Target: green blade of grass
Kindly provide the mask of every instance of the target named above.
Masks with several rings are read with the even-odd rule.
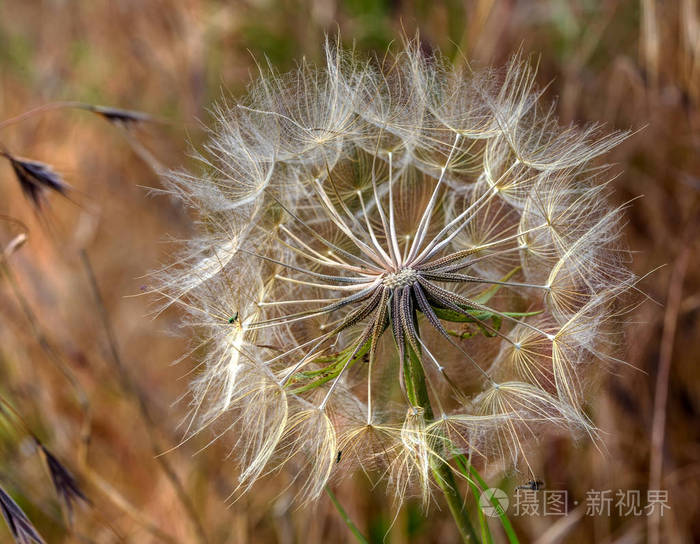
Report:
[[[493,544],[493,539],[484,514],[479,504],[479,500],[480,494],[478,486],[474,482],[471,478],[467,478],[468,483],[476,500],[477,504],[477,514],[481,531],[482,538],[482,542],[486,544]]]
[[[362,534],[357,527],[350,518],[342,506],[328,486],[325,486],[325,490],[346,525],[355,537],[357,541],[361,544],[368,544],[367,540]]]
[[[473,481],[472,476],[477,482],[479,487],[483,490],[490,488],[477,471],[466,458],[465,456],[461,454],[455,457],[459,471],[463,474],[472,487],[473,492],[476,485]],[[519,540],[506,514],[502,510],[495,498],[491,497],[491,502],[498,513],[498,516],[509,541],[512,544],[519,544]],[[484,516],[483,515],[478,499],[477,503],[480,516]],[[475,492],[479,491],[478,487]]]

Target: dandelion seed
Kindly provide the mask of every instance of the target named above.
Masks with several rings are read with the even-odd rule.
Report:
[[[303,64],[292,74],[263,73],[246,98],[232,108],[220,106],[218,128],[202,157],[203,174],[172,174],[172,190],[198,211],[204,228],[182,257],[182,266],[163,275],[165,303],[181,302],[212,348],[205,360],[206,369],[193,385],[193,415],[203,427],[220,418],[228,422],[244,490],[269,469],[294,461],[304,499],[314,499],[337,470],[342,451],[345,467],[377,473],[391,483],[398,503],[410,493],[429,501],[433,467],[465,452],[527,464],[526,445],[548,428],[596,433],[582,411],[584,375],[604,356],[601,331],[612,323],[614,299],[631,284],[619,241],[621,209],[608,210],[606,171],[596,160],[625,137],[621,133],[599,136],[596,128],[559,127],[552,108],[542,108],[533,68],[516,56],[501,75],[452,67],[438,55],[426,56],[415,41],[393,56],[366,62],[329,44],[324,68]],[[240,324],[233,330],[221,326],[223,320]]]

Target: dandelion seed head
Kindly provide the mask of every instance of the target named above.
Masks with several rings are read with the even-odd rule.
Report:
[[[327,481],[350,467],[386,480],[398,501],[412,494],[429,503],[433,459],[448,460],[461,452],[528,465],[525,443],[545,430],[595,433],[583,412],[587,379],[612,342],[606,332],[619,317],[615,300],[633,284],[621,238],[622,208],[609,208],[607,168],[597,159],[625,137],[622,133],[602,134],[597,127],[559,126],[552,107],[544,107],[529,62],[516,55],[504,70],[474,71],[422,53],[416,40],[395,54],[367,61],[328,42],[324,68],[303,63],[286,76],[265,69],[239,104],[217,108],[219,123],[202,155],[203,173],[173,173],[171,188],[198,212],[201,229],[176,266],[164,272],[163,292],[168,303],[183,303],[209,352],[193,384],[192,431],[221,419],[241,467],[240,490],[245,490],[272,467],[294,465],[302,499],[316,498]]]

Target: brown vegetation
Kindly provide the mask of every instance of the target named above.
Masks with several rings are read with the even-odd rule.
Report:
[[[233,2],[156,0],[49,2],[5,1],[0,6],[0,143],[9,160],[0,165],[0,393],[4,406],[0,420],[0,483],[47,542],[351,542],[352,537],[325,496],[315,509],[295,507],[285,474],[258,485],[232,506],[225,500],[235,485],[236,467],[226,460],[227,445],[203,434],[179,446],[187,400],[173,402],[186,392],[189,372],[196,372],[197,352],[173,365],[187,349],[187,340],[167,333],[179,331],[176,308],[153,318],[148,272],[164,262],[191,227],[190,218],[176,202],[147,192],[161,183],[154,170],[188,164],[187,138],[196,146],[203,142],[210,109],[223,93],[239,94],[266,53],[282,70],[303,55],[318,60],[324,31],[337,30],[364,50],[382,51],[392,39],[419,26],[424,43],[451,56],[463,55],[480,65],[501,64],[518,48],[541,55],[538,79],[550,98],[559,97],[558,112],[564,122],[604,121],[608,127],[638,131],[611,154],[621,174],[613,184],[619,203],[644,195],[628,210],[627,236],[637,275],[651,273],[639,286],[650,299],[631,313],[621,358],[630,363],[602,376],[589,413],[601,430],[606,451],[552,437],[530,447],[546,489],[567,489],[571,504],[567,518],[510,516],[522,541],[557,542],[685,542],[700,534],[700,377],[696,361],[700,353],[700,280],[698,260],[700,181],[700,8],[695,1],[516,2],[498,1],[377,3],[366,1]],[[386,542],[450,542],[456,538],[446,507],[434,504],[427,519],[416,504],[406,505],[395,521],[383,493],[359,475],[338,485],[336,495],[360,529],[378,543],[390,529]],[[662,518],[618,514],[613,502],[610,516],[586,516],[586,491],[640,490],[644,501],[648,489],[668,490],[668,506]],[[31,189],[53,180],[69,199],[48,188],[47,203],[37,210],[35,192],[16,182],[22,171]],[[511,492],[526,476],[493,472],[487,481]],[[62,104],[7,123],[27,111],[65,99],[80,103]],[[51,167],[27,172],[25,157]],[[72,505],[73,515],[62,515],[59,499]],[[84,109],[84,104],[109,105],[120,110]],[[19,516],[3,493],[3,511]],[[140,118],[135,111],[147,112],[155,121]],[[0,540],[11,534],[0,527]]]

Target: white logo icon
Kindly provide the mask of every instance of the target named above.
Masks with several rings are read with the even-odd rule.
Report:
[[[482,492],[480,496],[479,503],[485,515],[492,517],[496,517],[506,512],[509,505],[509,500],[505,492],[498,488],[489,488]]]

